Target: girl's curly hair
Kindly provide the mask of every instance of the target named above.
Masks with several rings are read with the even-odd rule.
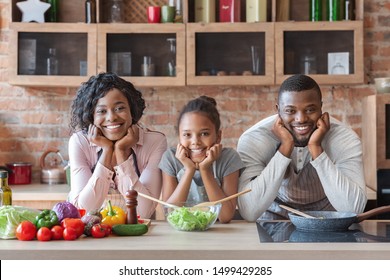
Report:
[[[103,97],[111,90],[115,88],[121,91],[127,99],[130,107],[133,124],[136,124],[142,116],[145,108],[145,101],[142,97],[142,93],[135,88],[133,84],[121,78],[117,74],[106,72],[108,73],[100,73],[94,76],[91,76],[87,82],[82,83],[76,94],[76,96],[71,105],[71,114],[70,127],[73,132],[80,130],[87,130],[89,125],[93,123],[94,110],[99,99]]]

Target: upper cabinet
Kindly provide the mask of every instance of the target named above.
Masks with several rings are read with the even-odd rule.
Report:
[[[22,22],[22,14],[16,4],[20,0],[12,0],[11,11],[12,16],[10,45],[15,47],[10,47],[10,84],[44,86],[78,86],[90,76],[103,71],[113,71],[138,86],[230,85],[278,85],[289,75],[300,73],[311,75],[321,84],[354,84],[364,82],[363,49],[363,0],[347,1],[322,1],[320,9],[322,20],[314,22],[310,18],[311,0],[123,0],[96,0],[96,23],[85,23],[85,10],[84,1],[76,0],[59,1],[58,22]],[[346,2],[354,4],[353,20],[327,20],[327,3],[339,2],[343,8]],[[160,6],[160,16],[171,12],[161,7],[174,4],[180,7],[172,23],[148,23],[148,6]]]
[[[316,2],[318,1],[296,0],[291,2],[290,11],[290,17],[291,21],[279,21],[275,22],[275,42],[276,84],[280,84],[289,75],[298,73],[307,74],[313,77],[319,84],[355,84],[364,82],[363,49],[363,1],[327,1],[323,0],[323,5],[319,11],[323,20],[319,21],[310,21],[310,16],[309,11],[311,7],[310,2]],[[327,4],[332,3],[340,3],[341,7],[339,16],[340,20],[328,20],[328,9]],[[348,7],[348,2],[352,7],[351,11],[343,10],[344,7]],[[343,20],[344,16],[352,18],[351,20]]]

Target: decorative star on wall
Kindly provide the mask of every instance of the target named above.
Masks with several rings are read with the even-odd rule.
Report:
[[[49,9],[51,5],[48,3],[42,2],[38,0],[26,0],[28,1],[17,2],[16,4],[22,13],[22,22],[31,22],[33,21],[41,23],[45,22],[44,15],[45,12]]]

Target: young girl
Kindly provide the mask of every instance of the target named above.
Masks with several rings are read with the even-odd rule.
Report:
[[[113,204],[126,209],[125,200],[126,191],[132,187],[136,190],[157,198],[160,196],[162,179],[158,164],[162,155],[167,148],[166,138],[162,133],[154,132],[142,127],[139,122],[145,108],[145,102],[140,92],[129,82],[112,73],[102,73],[92,77],[80,87],[71,106],[71,126],[73,133],[69,141],[69,157],[71,172],[71,189],[68,200],[78,207],[86,209],[87,211],[101,208],[106,198],[113,199]],[[138,205],[137,210],[141,217],[150,218],[154,212],[156,205],[149,200],[138,197]]]
[[[162,199],[168,202],[177,205],[184,202],[197,204],[201,202],[218,200],[231,195],[237,193],[239,172],[244,166],[237,152],[231,148],[222,148],[221,139],[220,118],[219,113],[216,107],[216,102],[212,97],[202,96],[189,102],[183,109],[179,116],[178,123],[179,143],[176,148],[170,148],[165,152],[159,165],[163,173]],[[236,198],[223,203],[219,217],[219,221],[223,223],[230,222],[235,212],[236,206]]]

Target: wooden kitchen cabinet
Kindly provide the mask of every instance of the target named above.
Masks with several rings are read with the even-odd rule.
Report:
[[[187,85],[235,85],[239,84],[252,85],[268,85],[274,83],[274,33],[273,35],[274,23],[264,23],[260,24],[256,23],[249,24],[243,23],[212,23],[208,24],[198,23],[187,23]],[[253,68],[255,61],[257,61],[257,68]],[[251,52],[256,49],[257,53]],[[257,60],[251,60],[257,58]]]
[[[309,0],[288,1],[284,0],[267,0],[267,22],[246,23],[245,10],[246,0],[241,0],[241,22],[229,23],[194,23],[195,0],[182,0],[183,23],[147,24],[146,7],[152,5],[167,5],[169,0],[125,0],[125,14],[124,23],[106,23],[107,1],[97,0],[97,24],[84,24],[84,2],[77,0],[60,1],[59,23],[20,23],[21,14],[16,5],[17,0],[12,0],[11,11],[12,18],[11,29],[11,46],[18,46],[10,49],[11,70],[10,75],[10,83],[19,85],[68,86],[78,86],[90,76],[102,71],[111,70],[113,53],[131,53],[131,73],[126,71],[120,75],[140,86],[225,85],[272,85],[279,84],[290,75],[302,73],[301,60],[309,51],[316,59],[316,72],[308,73],[321,84],[355,84],[364,82],[363,47],[363,0],[356,0],[356,20],[351,21],[319,22],[310,22],[308,18],[309,10]],[[26,53],[25,49],[20,49],[20,39],[31,38],[46,43],[37,45],[37,62],[44,61],[49,41],[57,43],[66,62],[66,68],[58,75],[52,76],[44,75],[42,69],[33,74],[19,69],[20,57]],[[328,53],[348,53],[348,71],[335,74],[328,74]],[[168,76],[165,70],[169,53],[168,38],[176,39],[176,76]],[[152,77],[141,76],[140,69],[144,55],[154,56],[156,70]],[[257,46],[259,50],[259,63],[258,72],[254,74],[252,65],[251,46]],[[287,18],[280,16],[285,3],[288,3]],[[218,0],[216,0],[216,18],[218,22]]]
[[[377,176],[377,171],[381,169],[384,170],[390,170],[390,94],[377,94],[364,97],[362,105],[362,135],[363,157],[364,169],[367,186],[377,192],[378,187]]]
[[[11,28],[10,39],[10,57],[9,84],[29,86],[78,86],[90,76],[96,74],[96,50],[95,43],[97,39],[96,26],[79,23],[47,23],[43,24],[35,23],[19,23],[13,22],[10,27]],[[58,61],[58,75],[49,75],[47,71],[47,62],[50,47],[56,49],[56,57]]]
[[[186,82],[185,71],[185,24],[160,24],[156,25],[148,24],[98,24],[98,72],[111,70],[117,62],[113,55],[125,53],[130,56],[131,64],[131,69],[125,75],[118,73],[124,78],[129,80],[137,86],[184,86]],[[150,76],[144,76],[140,68],[144,63],[144,56],[151,57],[155,73]],[[169,68],[171,60],[174,60],[175,69]],[[171,53],[171,46],[174,46],[175,51]]]

